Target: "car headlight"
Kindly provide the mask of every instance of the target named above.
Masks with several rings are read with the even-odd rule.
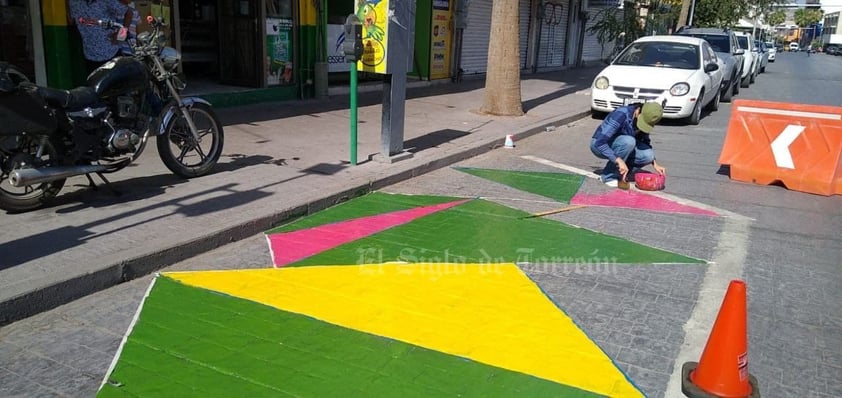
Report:
[[[688,94],[690,90],[690,88],[689,84],[685,83],[681,82],[683,83],[678,83],[672,86],[670,90],[670,94],[674,96],[682,96]]]
[[[607,78],[603,76],[599,76],[596,80],[594,84],[594,87],[598,89],[607,89],[609,85],[609,82]]]

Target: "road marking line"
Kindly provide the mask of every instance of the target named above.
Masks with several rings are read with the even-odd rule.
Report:
[[[529,155],[525,155],[520,157],[521,158],[564,170],[577,174],[590,178],[599,180],[599,176],[595,175],[595,173],[589,172],[572,166],[566,165],[542,158]]]
[[[155,283],[160,274],[156,273],[148,287],[137,309],[125,334],[124,335],[108,369],[100,385],[99,390],[102,390],[117,365],[128,338],[137,322],[147,299],[155,285]]]
[[[834,114],[800,111],[794,111],[773,109],[742,106],[737,107],[737,111],[765,114],[787,116],[813,118],[831,120],[842,120],[842,115],[838,114]]]
[[[747,250],[753,219],[722,209],[690,200],[680,198],[661,192],[646,192],[653,195],[677,201],[681,203],[708,209],[724,215],[724,222],[713,257],[708,266],[699,290],[697,301],[689,318],[683,327],[684,339],[673,365],[673,369],[664,397],[683,397],[681,390],[681,369],[685,362],[698,361],[705,346],[711,329],[721,306],[721,301],[731,280],[743,278],[744,263],[747,256]],[[522,158],[569,171],[588,176],[593,174],[577,168],[537,157],[527,155]]]

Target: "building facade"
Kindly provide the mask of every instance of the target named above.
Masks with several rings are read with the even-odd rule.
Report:
[[[253,91],[267,100],[321,97],[326,94],[328,85],[347,85],[348,66],[342,53],[345,19],[355,11],[355,4],[377,4],[380,0],[135,0],[134,4],[144,20],[147,14],[162,18],[168,23],[169,45],[180,51],[189,90],[202,93],[218,91],[231,92]],[[15,64],[39,84],[68,89],[83,84],[86,78],[80,38],[68,15],[68,3],[81,0],[1,0],[0,6],[0,60]],[[414,51],[411,78],[423,80],[450,79],[475,74],[484,74],[487,70],[492,0],[414,0],[416,6]],[[511,31],[519,37],[520,63],[525,73],[568,68],[599,61],[613,51],[613,43],[603,46],[586,30],[596,22],[595,17],[604,8],[617,8],[617,0],[519,0],[519,25]],[[364,72],[360,79],[382,79]],[[142,22],[139,31],[149,28]]]

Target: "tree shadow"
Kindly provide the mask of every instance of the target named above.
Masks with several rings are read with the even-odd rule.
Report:
[[[433,148],[445,143],[452,141],[470,134],[469,132],[450,129],[445,129],[436,131],[417,137],[411,139],[404,142],[404,147],[408,152],[415,153],[428,149]]]

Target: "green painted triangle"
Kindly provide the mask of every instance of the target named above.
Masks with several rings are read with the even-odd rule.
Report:
[[[101,397],[124,396],[179,396],[226,397],[236,396],[325,397],[334,396],[407,397],[457,396],[472,397],[530,397],[543,396],[566,397],[593,397],[597,395],[582,390],[393,340],[356,331],[238,298],[184,285],[165,277],[158,277],[144,303],[142,312],[123,348],[115,368],[99,393]]]
[[[396,211],[405,210],[421,206],[439,204],[453,201],[459,199],[450,197],[421,195],[410,195],[390,194],[377,191],[342,203],[285,225],[269,230],[265,234],[288,232],[367,216],[371,216]]]
[[[529,263],[535,266],[550,266],[554,264],[575,264],[576,269],[609,272],[614,264],[687,263],[705,263],[701,260],[632,242],[628,240],[588,230],[544,218],[523,218],[531,214],[488,201],[476,199],[459,206],[439,212],[318,254],[291,265],[335,265],[392,262],[473,263],[506,262]]]
[[[512,187],[517,189],[546,197],[565,203],[569,203],[571,199],[578,191],[584,179],[583,176],[562,173],[487,169],[477,168],[465,168],[457,167],[456,170]]]

